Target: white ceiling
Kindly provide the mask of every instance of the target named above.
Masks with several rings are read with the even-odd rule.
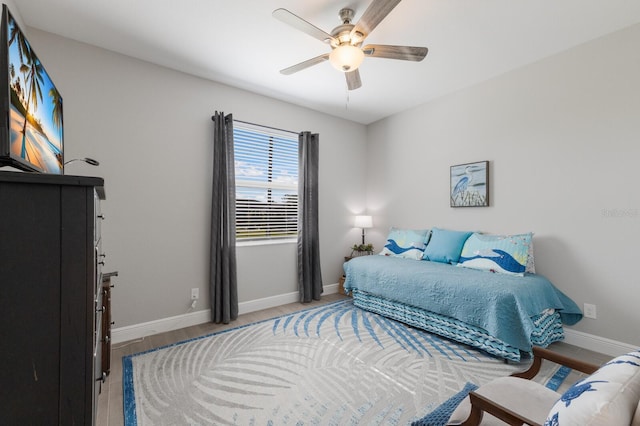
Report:
[[[92,0],[17,0],[20,14],[26,25],[181,71],[366,124],[509,71],[601,36],[640,22],[640,0],[403,0],[369,36],[365,43],[425,46],[430,50],[424,61],[418,63],[367,57],[360,68],[363,87],[347,92],[344,76],[325,62],[290,76],[281,75],[278,70],[329,51],[327,45],[274,19],[271,14],[275,8],[285,8],[328,32],[340,23],[338,12],[343,7],[353,7],[358,21],[371,0]]]

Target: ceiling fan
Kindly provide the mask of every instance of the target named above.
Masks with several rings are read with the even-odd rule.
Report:
[[[373,0],[360,19],[355,25],[351,23],[355,12],[349,8],[344,8],[339,11],[339,16],[343,23],[335,28],[329,34],[284,8],[280,8],[273,11],[273,17],[331,46],[332,51],[281,70],[282,74],[289,75],[325,61],[329,60],[336,69],[345,73],[348,90],[354,90],[362,86],[358,68],[366,56],[371,57],[415,61],[422,61],[429,51],[426,47],[383,45],[372,44],[361,47],[364,40],[374,29],[393,9],[402,0]]]

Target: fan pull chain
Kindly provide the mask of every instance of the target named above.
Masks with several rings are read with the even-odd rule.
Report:
[[[346,89],[346,98],[345,107],[345,111],[348,111],[349,101],[350,101],[349,90],[347,86]]]

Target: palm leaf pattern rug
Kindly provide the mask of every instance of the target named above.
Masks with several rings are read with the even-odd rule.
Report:
[[[483,352],[433,335],[354,307],[351,300],[344,300],[122,358],[125,425],[357,425],[405,425],[421,418],[470,383],[481,385],[492,379],[526,368],[526,364],[508,364]]]

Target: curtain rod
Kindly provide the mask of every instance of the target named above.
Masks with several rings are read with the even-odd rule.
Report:
[[[299,135],[299,132],[296,132],[268,126],[263,125],[249,122],[235,119],[233,120],[237,122],[260,127],[267,128],[273,130],[280,131],[297,135]]]

